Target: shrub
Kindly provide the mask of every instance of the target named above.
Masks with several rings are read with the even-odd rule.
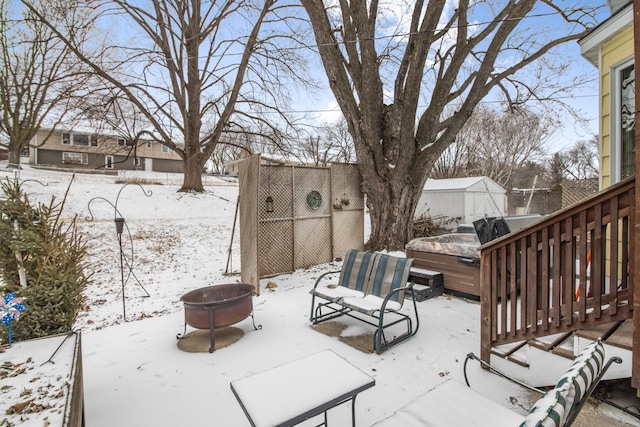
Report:
[[[66,198],[59,204],[53,196],[49,204],[31,204],[18,181],[6,179],[0,186],[4,197],[0,201],[0,276],[4,284],[0,289],[0,296],[13,291],[16,296],[23,297],[28,310],[21,314],[19,321],[12,323],[13,339],[17,341],[40,337],[65,332],[71,329],[82,304],[82,292],[89,282],[91,274],[87,274],[87,247],[84,237],[78,230],[76,217],[66,222],[60,218]],[[0,339],[5,343],[7,331],[5,327],[0,332]],[[26,278],[26,287],[20,284],[20,273]]]

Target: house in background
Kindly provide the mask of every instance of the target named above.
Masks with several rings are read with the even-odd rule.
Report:
[[[43,129],[39,131],[30,143],[29,152],[29,163],[33,165],[42,165],[66,168],[100,170],[138,170],[179,173],[183,172],[183,163],[179,155],[169,148],[156,141],[150,139],[139,141],[135,147],[133,142],[118,136],[99,134],[90,129],[78,128],[74,130],[55,130]]]
[[[600,94],[599,103],[600,163],[601,167],[600,178],[600,188],[605,188],[635,174],[635,93],[633,14],[633,2],[615,0],[609,0],[612,15],[579,41],[582,56],[599,70]]]

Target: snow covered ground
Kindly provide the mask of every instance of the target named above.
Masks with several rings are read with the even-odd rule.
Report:
[[[247,426],[248,422],[229,385],[232,381],[329,348],[375,379],[377,385],[357,396],[356,407],[358,425],[367,426],[379,421],[427,390],[450,377],[464,382],[462,367],[466,353],[479,351],[480,304],[453,297],[443,296],[419,303],[420,329],[416,336],[380,355],[364,353],[311,328],[309,320],[310,298],[308,292],[318,275],[340,264],[322,265],[262,280],[261,295],[253,298],[255,319],[262,329],[254,331],[250,318],[236,325],[245,332],[238,342],[212,353],[186,353],[177,348],[176,334],[183,332],[184,313],[180,297],[188,291],[207,285],[238,282],[241,276],[225,274],[229,251],[231,255],[230,272],[238,272],[240,264],[239,229],[232,240],[232,229],[238,191],[236,183],[209,177],[204,194],[176,193],[180,183],[161,176],[162,185],[123,185],[113,176],[77,174],[71,185],[64,209],[65,217],[79,215],[82,230],[90,237],[91,265],[95,272],[91,286],[85,292],[85,309],[78,317],[76,328],[82,330],[85,410],[87,426],[96,427],[215,425],[220,426]],[[470,370],[471,385],[486,396],[520,413],[525,413],[531,404],[527,394],[520,388],[473,365]],[[48,201],[52,194],[61,199],[72,177],[70,173],[43,171],[25,167],[18,175],[33,200]],[[124,217],[127,228],[123,234],[123,248],[134,255],[133,272],[125,286],[126,322],[123,318],[120,260],[114,222],[116,216]],[[21,416],[4,414],[9,404],[2,389],[0,425],[45,425],[46,412]],[[329,423],[333,426],[350,426],[350,405],[343,405],[329,412]],[[11,348],[0,354],[0,363],[25,357]],[[342,334],[358,335],[369,328],[354,321]],[[14,175],[0,162],[0,178]],[[278,286],[270,290],[265,289],[266,282],[273,282]],[[305,393],[313,393],[315,384],[309,384]],[[142,171],[140,177],[151,178]]]

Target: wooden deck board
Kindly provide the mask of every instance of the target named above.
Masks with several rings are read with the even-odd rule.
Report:
[[[605,340],[605,343],[611,345],[625,349],[632,350],[633,346],[633,319],[627,319],[618,329]]]
[[[611,323],[608,323],[592,327],[585,329],[577,330],[576,333],[577,336],[593,340],[597,340],[598,338],[605,339],[615,331],[619,327],[619,322],[615,322]]]
[[[491,353],[495,355],[499,356],[503,358],[506,358],[521,348],[526,345],[527,341],[521,341],[494,347],[491,349]]]
[[[538,337],[534,339],[529,340],[529,344],[544,351],[549,351],[557,346],[566,340],[567,338],[571,336],[573,332],[569,331],[570,332],[565,332],[546,336]]]

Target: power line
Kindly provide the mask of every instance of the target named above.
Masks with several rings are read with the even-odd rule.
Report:
[[[325,113],[337,113],[343,111],[338,107],[330,109],[316,109],[294,110],[265,111],[262,113],[285,114],[290,114]],[[560,96],[554,96],[553,100],[563,100],[579,98],[597,98],[600,96],[597,94],[590,94],[592,95]],[[483,100],[478,103],[481,104],[501,104],[505,101],[495,100]],[[419,108],[426,108],[428,105],[419,105]]]
[[[337,40],[331,43],[313,44],[305,44],[300,46],[286,47],[279,47],[280,50],[287,51],[291,51],[307,49],[317,49],[321,47],[337,45],[343,45],[359,43],[366,41],[378,41],[397,38],[404,38],[425,33],[457,30],[462,28],[477,27],[498,22],[501,23],[549,17],[553,16],[560,17],[568,17],[573,14],[579,12],[585,15],[594,16],[599,7],[592,6],[585,8],[567,9],[563,11],[554,10],[550,12],[531,14],[516,18],[507,18],[499,19],[452,25],[448,25],[420,31],[414,31],[404,32],[386,35],[380,35],[372,37],[360,38],[356,40]],[[242,52],[233,53],[229,52],[222,54],[215,54],[198,56],[198,59],[215,58],[241,56]],[[130,63],[148,63],[143,59],[126,61]],[[9,20],[0,20],[3,24],[9,22],[19,22],[19,20],[7,19]],[[105,63],[119,63],[124,61],[102,61]],[[159,54],[161,52],[148,52]],[[577,21],[572,22],[577,23]]]

